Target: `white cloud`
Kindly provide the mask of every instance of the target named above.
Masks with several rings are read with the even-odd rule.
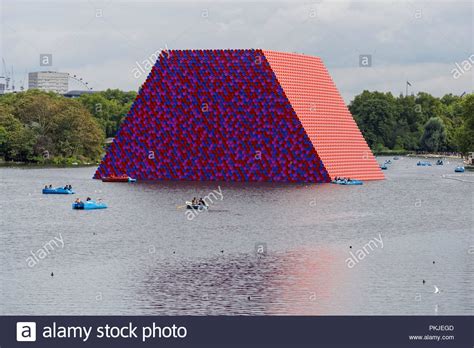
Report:
[[[3,34],[1,54],[17,72],[39,70],[39,53],[53,53],[54,68],[80,75],[96,89],[117,88],[138,90],[139,83],[130,72],[134,62],[146,59],[150,54],[166,45],[170,48],[262,48],[320,56],[333,75],[338,87],[347,101],[364,89],[390,91],[396,94],[404,90],[404,80],[414,80],[414,88],[435,94],[456,93],[470,88],[472,71],[456,81],[450,77],[450,68],[473,53],[472,6],[469,1],[349,1],[317,0],[310,2],[256,2],[218,1],[202,3],[183,1],[173,2],[151,1],[76,1],[68,3],[57,1],[9,1],[4,1],[0,27]],[[374,67],[365,70],[358,67],[359,54],[372,54]],[[202,17],[203,10],[208,10],[208,17]],[[95,17],[99,8],[103,17]],[[317,16],[311,18],[312,8]]]

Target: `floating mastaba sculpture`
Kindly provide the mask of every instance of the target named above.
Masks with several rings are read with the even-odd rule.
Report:
[[[317,182],[328,182],[337,176],[363,180],[384,179],[383,174],[320,58],[303,55],[253,49],[236,50],[172,50],[161,53],[95,174],[94,178],[125,174],[140,180],[200,180],[231,181]]]

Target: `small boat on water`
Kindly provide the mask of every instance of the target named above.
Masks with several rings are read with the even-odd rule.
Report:
[[[71,189],[66,189],[62,187],[58,187],[56,188],[43,188],[42,191],[43,194],[74,194],[75,192]]]
[[[453,170],[456,172],[461,173],[465,172],[465,168],[462,166],[458,166]]]
[[[186,201],[186,209],[200,210],[200,211],[209,209],[207,208],[209,207],[205,204],[193,204],[192,202],[188,201]]]
[[[444,165],[444,164],[443,160],[438,159],[436,162],[436,165]]]
[[[431,166],[433,165],[429,162],[425,161],[418,161],[417,164],[417,166]]]
[[[339,180],[334,180],[330,183],[342,185],[361,185],[364,183],[360,180],[359,180],[347,179],[349,180],[343,179],[337,179]]]
[[[120,176],[114,176],[114,175],[103,178],[102,179],[103,182],[136,182],[136,179],[132,178],[125,174],[124,174]]]
[[[383,163],[386,164],[392,164],[391,160],[387,160]]]
[[[86,201],[74,202],[72,205],[72,209],[81,210],[82,210],[104,209],[108,206],[104,203],[99,201],[99,202],[94,201],[92,200],[88,200],[90,201]]]
[[[397,160],[399,160],[399,158],[400,157],[396,156],[392,159]]]

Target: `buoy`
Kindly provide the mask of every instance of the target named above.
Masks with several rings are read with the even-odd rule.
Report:
[[[52,273],[51,271],[51,277],[55,276],[54,275],[53,271]]]
[[[425,280],[423,280],[423,284],[425,284]]]

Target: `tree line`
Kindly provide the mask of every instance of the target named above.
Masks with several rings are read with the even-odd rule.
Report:
[[[370,147],[377,153],[392,151],[441,152],[459,152],[465,155],[469,152],[474,150],[474,94],[459,96],[448,94],[440,98],[435,97],[427,93],[421,92],[416,95],[395,97],[390,93],[364,91],[364,92],[356,96],[349,106],[350,110]]]
[[[106,91],[83,95],[75,99],[69,99],[57,94],[34,90],[18,93],[0,95],[0,157],[7,161],[62,164],[97,162],[104,153],[104,139],[115,136],[121,122],[128,112],[136,96],[136,92],[126,92],[110,89]],[[355,97],[349,106],[350,110],[370,147],[377,153],[394,151],[453,152],[467,153],[474,150],[474,94],[459,96],[448,94],[440,98],[421,92],[416,95],[395,97],[390,93],[364,91]]]
[[[136,92],[125,92],[118,90],[111,90],[83,95],[79,98],[71,99],[55,93],[36,90],[29,90],[25,92],[7,94],[0,96],[0,156],[6,161],[61,164],[84,163],[90,163],[99,161],[104,151],[103,147],[105,138],[114,136],[118,129],[120,122],[126,115],[132,103],[136,96]]]

